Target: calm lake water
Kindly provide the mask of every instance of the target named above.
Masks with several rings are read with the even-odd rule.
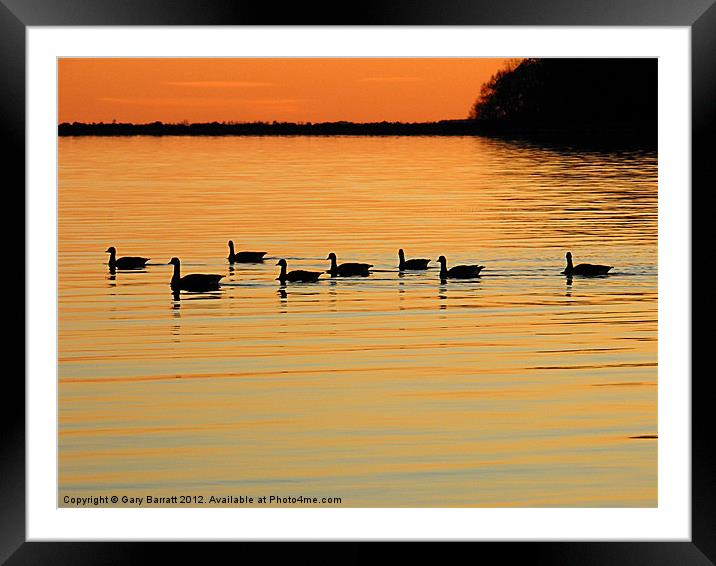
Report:
[[[205,507],[211,497],[318,497],[318,506],[358,507],[577,506],[652,507],[657,505],[657,439],[632,437],[657,435],[657,164],[656,153],[571,151],[481,138],[389,137],[135,138],[60,138],[59,143],[59,506],[73,506],[64,496],[203,497]],[[375,264],[371,277],[279,286],[277,260],[285,257],[289,269],[328,270],[327,253],[336,252],[339,262],[359,261]],[[401,246],[409,257],[447,257],[448,266],[476,262],[486,266],[479,280],[440,282],[435,261],[427,272],[397,273],[397,249]],[[224,273],[220,291],[171,296],[172,256],[182,259],[182,273]],[[576,261],[615,265],[608,277],[567,279],[561,274],[567,250]],[[146,270],[108,273],[106,247],[115,246],[119,254],[151,257]],[[268,251],[264,264],[228,266],[228,239],[240,250]],[[341,503],[322,503],[322,498],[341,498]]]

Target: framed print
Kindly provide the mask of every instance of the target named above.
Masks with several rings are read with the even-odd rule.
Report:
[[[2,1],[5,126],[8,170],[25,189],[26,402],[8,405],[3,464],[3,558],[11,563],[137,560],[146,541],[401,540],[497,541],[488,548],[543,563],[712,563],[715,558],[708,381],[691,369],[691,186],[703,185],[712,167],[705,140],[713,112],[716,9],[708,2],[628,4],[599,14],[590,3],[549,2],[538,15],[523,1],[496,7],[416,4],[366,10],[353,22],[330,13],[270,14],[261,8],[160,2],[150,6]]]

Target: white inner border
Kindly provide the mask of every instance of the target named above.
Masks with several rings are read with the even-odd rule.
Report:
[[[686,27],[268,27],[31,27],[27,28],[27,282],[29,293],[27,304],[27,540],[126,540],[361,539],[543,540],[690,540],[691,461],[690,398],[691,191],[690,28]],[[239,508],[221,509],[165,509],[57,508],[57,267],[57,57],[286,57],[386,57],[452,57],[597,56],[659,57],[659,264],[669,269],[659,269],[658,426],[658,508],[632,509],[537,509],[470,508],[460,509],[274,509]],[[608,77],[595,77],[595,88],[612,88]]]

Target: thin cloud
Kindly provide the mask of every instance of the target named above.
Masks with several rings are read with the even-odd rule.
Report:
[[[404,76],[387,76],[385,77],[364,77],[357,80],[360,82],[389,83],[417,82],[424,80],[424,79],[420,77]]]
[[[276,83],[253,81],[166,81],[161,83],[165,85],[174,86],[193,88],[214,88],[221,89],[244,88],[250,88],[274,86]]]
[[[275,104],[292,104],[302,102],[306,99],[294,99],[288,98],[286,99],[264,99],[244,100],[245,103],[250,104],[264,104],[268,105]]]
[[[209,106],[224,107],[234,105],[246,106],[253,105],[266,106],[296,104],[304,101],[305,99],[284,98],[280,99],[266,98],[255,99],[237,98],[223,98],[219,99],[215,98],[182,98],[160,97],[134,98],[103,97],[96,99],[100,101],[118,104],[141,106],[151,106],[196,107]]]

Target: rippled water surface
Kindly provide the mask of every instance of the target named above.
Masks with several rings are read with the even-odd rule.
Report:
[[[566,150],[478,138],[392,137],[136,138],[63,138],[59,140],[59,498],[110,494],[155,497],[210,496],[300,497],[341,498],[339,507],[560,506],[655,506],[657,502],[657,439],[657,422],[657,163],[655,153]],[[289,269],[326,270],[331,250],[343,261],[370,262],[375,270],[369,278],[333,279],[324,274],[319,283],[279,285],[277,259],[286,258]],[[397,248],[411,257],[447,257],[448,265],[479,263],[486,266],[480,279],[441,283],[435,261],[427,272],[397,273]],[[220,291],[172,297],[170,257],[180,257],[183,272],[225,274]],[[609,277],[567,279],[561,274],[568,249],[579,262],[615,265]],[[109,274],[105,249],[113,244],[120,254],[151,257],[147,269]],[[264,264],[228,266],[228,239],[240,249],[268,251]]]

